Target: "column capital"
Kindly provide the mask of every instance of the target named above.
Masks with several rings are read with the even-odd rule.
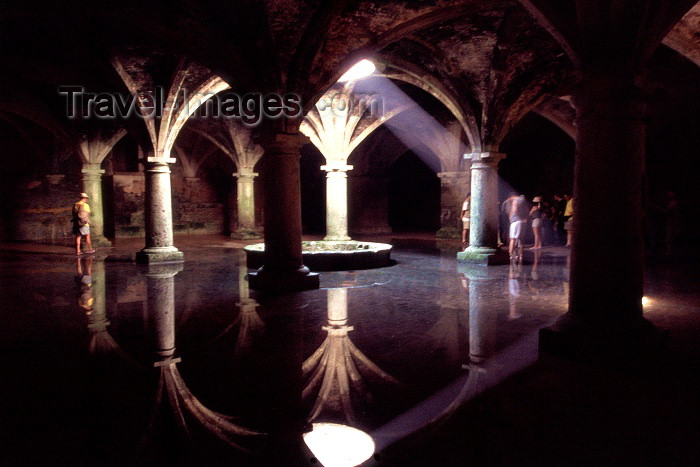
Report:
[[[86,163],[88,164],[83,164],[83,166],[81,169],[81,173],[85,174],[94,175],[100,175],[105,173],[105,170],[100,168],[100,164]]]
[[[506,155],[507,154],[491,151],[487,152],[466,153],[463,155],[463,159],[472,161],[472,163],[480,163],[484,165],[497,165],[500,160],[505,159]]]
[[[342,162],[338,161],[330,161],[325,165],[320,166],[320,169],[327,172],[346,172],[353,169],[353,165],[348,165]]]
[[[157,165],[162,164],[172,164],[176,163],[176,159],[175,158],[157,157],[147,157],[145,161],[149,164],[153,164]]]
[[[256,172],[254,172],[252,168],[245,167],[241,167],[237,172],[233,172],[231,175],[240,179],[244,178],[248,178],[253,179],[253,178],[258,176],[260,174]]]

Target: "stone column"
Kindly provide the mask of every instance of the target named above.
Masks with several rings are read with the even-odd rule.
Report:
[[[168,163],[174,163],[176,159],[168,158],[160,158],[148,157],[145,172],[145,223],[146,245],[144,249],[137,253],[137,262],[145,264],[164,262],[179,262],[184,261],[184,254],[173,245],[173,231],[170,174]]]
[[[91,239],[93,246],[111,246],[111,242],[104,237],[104,222],[102,194],[102,175],[105,171],[100,168],[100,164],[84,163],[81,171],[83,190],[89,195],[88,204],[91,208],[90,223],[90,227]]]
[[[347,193],[348,189],[347,178],[347,171],[352,170],[352,166],[336,162],[321,166],[321,170],[327,171],[326,192],[326,235],[323,240],[336,241],[341,241],[350,240],[348,233],[348,212]]]
[[[235,232],[231,233],[231,238],[240,239],[252,239],[261,237],[260,233],[256,230],[255,219],[254,184],[254,178],[259,174],[254,172],[252,167],[240,167],[238,172],[233,173],[233,176],[237,177],[237,228]]]
[[[469,246],[465,251],[457,253],[457,260],[487,265],[506,264],[510,261],[506,252],[498,248],[498,220],[500,207],[498,201],[498,179],[497,166],[499,161],[505,158],[505,154],[493,152],[464,154],[464,158],[472,161],[471,172],[471,195],[470,238]]]
[[[270,144],[263,157],[264,195],[264,232],[265,246],[264,265],[257,271],[249,274],[250,288],[271,293],[279,293],[319,288],[319,278],[317,273],[310,273],[308,268],[302,264],[302,241],[299,149],[305,141],[300,134],[276,134],[274,142]]]
[[[651,349],[650,343],[658,341],[656,330],[642,316],[643,271],[642,208],[642,180],[645,151],[645,104],[639,78],[630,71],[611,65],[582,72],[581,85],[574,96],[577,113],[577,152],[575,160],[573,234],[570,278],[569,311],[553,327],[540,331],[540,345],[542,349],[598,361],[634,355]]]
[[[440,238],[461,238],[462,223],[461,218],[461,211],[462,203],[470,189],[470,172],[464,172],[457,171],[453,172],[441,172],[437,173],[441,183],[441,228],[436,232],[436,236]]]

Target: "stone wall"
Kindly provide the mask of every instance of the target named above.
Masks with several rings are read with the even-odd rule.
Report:
[[[8,213],[8,240],[71,244],[72,238],[71,210],[74,203],[78,201],[79,185],[73,181],[67,181],[63,176],[56,177],[38,178],[25,184],[15,192],[16,198]]]
[[[113,175],[114,199],[115,210],[114,214],[115,232],[115,237],[141,236],[144,235],[144,206],[145,178],[143,172],[115,172]]]

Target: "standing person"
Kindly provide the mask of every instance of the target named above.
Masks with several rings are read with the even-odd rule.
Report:
[[[544,213],[542,208],[541,197],[537,195],[533,200],[534,205],[532,207],[528,215],[532,218],[532,228],[534,236],[534,245],[530,249],[542,249],[542,233],[541,229],[542,225],[542,218],[544,217]]]
[[[467,246],[468,242],[468,238],[470,226],[470,203],[471,193],[469,192],[463,202],[462,207],[461,215],[462,221],[462,246]]]
[[[565,235],[564,222],[565,224],[564,214],[566,203],[565,197],[555,193],[553,204],[553,232],[555,239],[555,243],[560,246],[564,244]]]
[[[89,197],[85,192],[80,193],[80,200],[73,205],[72,214],[72,222],[73,226],[72,230],[75,237],[76,256],[80,256],[84,253],[81,250],[81,241],[84,237],[87,248],[84,252],[86,254],[91,254],[95,252],[92,246],[90,233],[89,218],[91,211],[87,201]]]
[[[566,200],[566,205],[564,213],[565,222],[564,226],[567,235],[566,240],[566,246],[567,248],[571,247],[573,226],[573,219],[574,211],[573,198],[567,194],[563,196]]]
[[[522,251],[523,247],[522,242],[522,227],[523,221],[527,216],[527,210],[526,201],[524,195],[518,196],[516,193],[512,192],[510,196],[503,202],[502,209],[508,213],[509,224],[509,254],[512,259],[518,257],[522,258]],[[515,256],[514,255],[516,240],[519,240],[518,249]]]

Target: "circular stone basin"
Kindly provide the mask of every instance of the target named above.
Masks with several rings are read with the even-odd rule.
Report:
[[[390,253],[393,245],[388,244],[348,240],[350,241],[302,241],[302,252],[303,264],[313,271],[353,270],[383,267],[390,265]],[[246,253],[247,267],[251,269],[260,268],[264,262],[264,242],[243,247]]]

